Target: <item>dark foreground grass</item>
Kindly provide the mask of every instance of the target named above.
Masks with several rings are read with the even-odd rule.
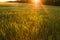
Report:
[[[41,4],[39,8],[32,6],[34,5],[28,4],[16,4],[14,5],[0,5],[0,40],[60,40],[60,7],[52,6],[42,6],[41,7]]]

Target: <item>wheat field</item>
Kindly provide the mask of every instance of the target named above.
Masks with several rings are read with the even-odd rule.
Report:
[[[16,3],[14,4],[10,4],[0,5],[0,40],[60,40],[60,7],[58,6],[53,6],[45,5],[41,5],[37,6],[33,4],[21,3]]]

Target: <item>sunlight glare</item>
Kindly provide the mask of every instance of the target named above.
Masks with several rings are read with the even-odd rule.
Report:
[[[35,0],[35,3],[38,3],[38,0]]]
[[[37,4],[38,2],[39,4],[39,0],[33,0],[32,2]]]
[[[41,0],[32,0],[34,8],[37,10],[39,9],[40,3],[39,5],[40,1]]]

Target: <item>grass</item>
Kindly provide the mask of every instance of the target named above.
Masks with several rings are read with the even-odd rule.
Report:
[[[41,7],[41,5],[38,7],[33,6],[33,4],[24,4],[20,3],[22,4],[13,4],[7,5],[9,4],[5,5],[0,5],[0,40],[60,40],[60,30],[59,32],[60,28],[60,7],[58,6],[54,6],[42,5]]]

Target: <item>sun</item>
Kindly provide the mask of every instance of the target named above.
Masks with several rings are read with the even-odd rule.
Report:
[[[38,3],[40,1],[36,0],[35,1],[35,3]]]
[[[39,3],[39,0],[32,0],[33,3]]]
[[[12,1],[16,1],[14,0],[0,0],[0,2]]]

